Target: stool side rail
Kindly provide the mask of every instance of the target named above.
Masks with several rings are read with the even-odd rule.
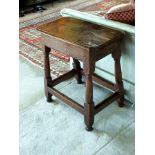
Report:
[[[53,87],[60,83],[61,82],[65,81],[73,77],[74,77],[74,76],[76,73],[75,69],[73,69],[64,74],[59,76],[59,77],[51,81],[49,81],[48,85],[52,87]]]
[[[70,98],[59,91],[54,88],[52,88],[48,87],[48,92],[49,92],[53,95],[57,97],[73,108],[78,111],[82,114],[84,114],[84,107],[75,101]]]
[[[103,109],[110,104],[115,100],[118,98],[119,98],[119,93],[117,92],[115,93],[104,100],[99,103],[99,104],[95,106],[94,113],[95,114],[97,114],[99,112]]]

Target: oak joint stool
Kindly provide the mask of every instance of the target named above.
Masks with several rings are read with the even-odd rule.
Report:
[[[93,131],[94,116],[103,109],[111,103],[117,99],[119,107],[123,107],[124,103],[124,91],[122,77],[120,61],[121,55],[121,41],[123,37],[123,33],[109,28],[91,23],[68,17],[65,17],[42,25],[37,28],[41,33],[43,41],[44,55],[44,77],[45,93],[48,102],[52,102],[52,95],[54,95],[79,112],[84,115],[84,119],[86,126],[86,131]],[[81,105],[53,87],[58,84],[75,76],[78,84],[82,84],[82,76],[84,75],[86,79],[86,84],[85,101],[84,106]],[[50,73],[50,67],[49,54],[52,49],[56,50],[73,58],[73,69],[57,78],[53,80]],[[95,69],[95,63],[99,60],[111,54],[114,60],[115,70],[115,77],[116,83],[113,83],[108,80],[101,77],[94,73]],[[93,99],[93,81],[94,81],[113,91],[113,94],[95,106]],[[83,62],[83,69],[81,68],[79,60]]]

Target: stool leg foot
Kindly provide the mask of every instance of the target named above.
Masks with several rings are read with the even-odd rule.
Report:
[[[121,83],[118,83],[118,87],[119,97],[117,100],[119,108],[120,107],[124,107],[124,91],[123,82],[119,82]]]
[[[119,108],[120,107],[124,107],[124,91],[123,82],[118,82],[120,83],[116,84],[117,91],[119,92],[119,98],[117,100]]]
[[[86,128],[86,131],[92,131],[93,129],[93,127],[86,126],[85,130]]]
[[[93,130],[93,126],[92,128],[94,121],[94,103],[93,102],[90,104],[85,103],[84,106],[84,119],[86,127],[87,132],[88,131],[92,131]]]
[[[94,121],[94,109],[93,94],[93,90],[92,79],[92,75],[88,74],[90,75],[86,75],[86,89],[84,109],[84,119],[86,127],[87,132],[88,131],[92,131],[94,129],[92,128]]]
[[[88,131],[92,131],[93,130],[93,126],[92,128],[94,121],[94,103],[93,102],[89,104],[85,103],[84,108],[84,119],[86,127],[87,132]]]
[[[119,100],[118,98],[117,100],[119,107],[124,107],[124,96],[120,96]]]
[[[82,76],[81,72],[82,68],[81,69],[80,63],[77,59],[73,58],[73,67],[76,71],[77,72],[76,77],[77,82],[78,84],[82,84],[83,83],[82,80]]]
[[[82,84],[83,83],[81,79],[78,79],[77,82],[77,84]]]
[[[48,93],[47,97],[46,98],[47,103],[48,102],[52,102],[52,95]]]

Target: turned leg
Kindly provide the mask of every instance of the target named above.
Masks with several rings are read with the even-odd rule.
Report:
[[[91,131],[93,130],[92,126],[94,122],[94,109],[93,94],[93,87],[92,80],[92,76],[91,74],[87,74],[86,77],[86,92],[85,97],[84,112],[84,120],[86,125],[86,129],[87,131]]]
[[[50,74],[50,64],[49,57],[49,53],[51,49],[46,46],[44,46],[44,82],[45,94],[47,101],[48,102],[52,102],[52,94],[49,93],[47,88],[49,84],[52,80],[52,78]]]
[[[78,84],[81,84],[82,82],[82,76],[81,69],[82,71],[80,64],[80,63],[77,59],[73,58],[73,67],[76,71],[77,75],[76,73],[76,79]]]
[[[87,131],[91,131],[93,130],[93,126],[92,128],[94,121],[94,109],[93,94],[93,89],[92,74],[94,73],[95,67],[95,63],[90,59],[93,58],[88,56],[86,60],[84,62],[84,72],[86,80],[86,89],[85,96],[84,111],[84,120],[86,125],[86,129]]]
[[[115,63],[115,73],[116,87],[116,91],[120,92],[119,93],[119,99],[116,101],[118,101],[118,105],[121,107],[125,106],[124,105],[124,88],[122,79],[122,75],[120,62],[121,52],[120,51],[117,53],[115,53],[112,55],[114,59]]]

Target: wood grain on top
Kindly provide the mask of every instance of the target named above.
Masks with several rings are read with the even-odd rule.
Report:
[[[74,44],[88,48],[93,47],[98,47],[102,45],[106,45],[122,36],[122,33],[116,30],[113,30],[103,26],[98,25],[88,22],[72,18],[68,17],[64,17],[59,19],[40,26],[37,29],[45,34],[51,35],[55,37],[59,38]]]

